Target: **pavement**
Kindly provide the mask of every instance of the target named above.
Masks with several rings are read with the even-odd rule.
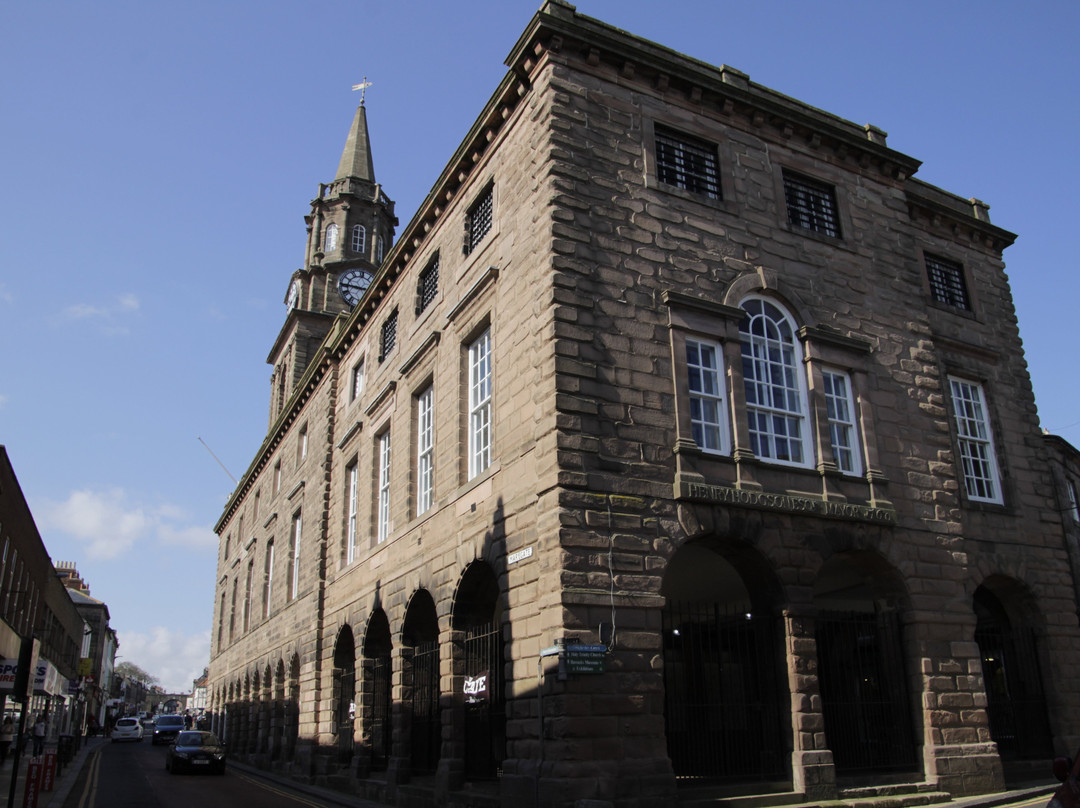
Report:
[[[925,805],[921,808],[990,808],[1027,802],[1036,806],[1044,806],[1059,785],[1049,780],[1046,784],[1034,784],[998,792]],[[40,792],[36,808],[62,808],[78,779],[78,775],[92,752],[109,741],[101,737],[86,738],[74,755],[72,761],[57,772],[52,792]],[[378,808],[382,805],[339,792],[305,785],[247,766],[230,762],[230,767],[254,779],[261,779],[319,799],[331,805]],[[25,754],[20,758],[14,803],[8,803],[13,770],[11,754],[0,768],[0,804],[12,808],[23,808],[29,756]],[[831,808],[873,808],[878,805],[882,808],[894,808],[898,801],[880,798],[831,802],[826,804]],[[46,751],[55,751],[55,744],[46,744]]]
[[[71,762],[64,766],[58,766],[52,790],[48,792],[43,791],[39,793],[36,808],[61,808],[75,784],[79,773],[92,750],[107,742],[106,738],[94,737],[83,740],[79,749],[75,753]],[[28,765],[31,758],[25,749],[19,759],[14,803],[9,801],[13,769],[14,753],[9,753],[7,760],[0,768],[0,804],[9,808],[21,808],[24,804]],[[57,751],[55,742],[45,744],[45,753]]]

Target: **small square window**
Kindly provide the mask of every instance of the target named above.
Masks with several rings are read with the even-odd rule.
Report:
[[[832,186],[804,177],[784,172],[783,176],[788,219],[792,226],[812,231],[834,238],[840,238],[840,229],[835,190]]]
[[[655,129],[655,142],[657,169],[657,178],[660,182],[714,199],[720,199],[720,190],[717,151],[715,144],[657,125]]]
[[[380,345],[380,361],[386,359],[393,350],[396,344],[396,338],[398,318],[398,314],[396,309],[384,322],[382,327]]]
[[[466,236],[464,253],[468,255],[475,249],[491,229],[493,218],[493,184],[486,187],[469,210],[466,217]]]
[[[422,312],[433,302],[438,292],[439,268],[439,258],[437,254],[421,273],[419,278],[418,299],[417,313]]]
[[[965,310],[971,309],[964,279],[963,268],[960,264],[940,257],[925,255],[925,261],[932,298],[935,302]]]

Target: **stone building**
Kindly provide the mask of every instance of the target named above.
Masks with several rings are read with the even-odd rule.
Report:
[[[84,719],[83,706],[76,696],[79,671],[80,652],[85,634],[85,623],[54,569],[5,447],[0,444],[0,712],[31,723],[34,717],[45,715],[47,737],[53,741],[58,735],[80,731]],[[31,663],[33,676],[24,683],[17,673],[22,658]],[[16,692],[16,681],[29,689]],[[20,656],[25,648],[27,656]]]
[[[85,715],[88,722],[92,716],[99,726],[104,726],[107,717],[106,704],[109,699],[113,669],[119,644],[116,632],[111,626],[109,609],[105,603],[91,596],[88,584],[82,579],[74,562],[58,561],[55,565],[56,574],[65,587],[85,625],[79,664],[79,686],[80,696],[85,704]]]
[[[273,368],[269,433],[222,513],[207,709],[234,756],[274,770],[398,804],[662,806],[700,796],[787,792],[781,799],[830,800],[867,781],[960,796],[997,790],[1077,743],[1077,605],[1046,443],[1042,439],[1002,255],[1015,236],[990,223],[987,207],[916,180],[919,161],[889,147],[883,130],[851,123],[756,84],[734,68],[709,66],[584,16],[563,0],[547,1],[511,50],[507,73],[415,215],[398,234],[393,204],[375,179],[364,106],[357,111],[336,176],[311,204],[305,265],[288,279],[287,317],[267,359]]]

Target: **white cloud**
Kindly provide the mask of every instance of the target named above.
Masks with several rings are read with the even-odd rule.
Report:
[[[193,680],[201,676],[209,660],[210,630],[190,635],[161,626],[150,629],[149,633],[118,631],[119,649],[118,660],[133,663],[159,680],[159,685],[170,693],[191,693]]]
[[[97,324],[109,333],[128,333],[128,327],[122,324],[121,317],[140,311],[140,302],[137,296],[129,292],[118,296],[103,305],[96,305],[88,303],[76,303],[65,308],[61,313],[61,320],[75,322],[88,322]]]
[[[190,524],[181,509],[168,504],[150,507],[132,503],[124,490],[116,488],[105,491],[81,490],[72,492],[64,502],[45,501],[37,510],[36,520],[43,533],[53,529],[65,533],[84,546],[87,558],[97,560],[117,559],[139,544],[179,545],[198,548],[217,546],[217,538],[211,529]]]

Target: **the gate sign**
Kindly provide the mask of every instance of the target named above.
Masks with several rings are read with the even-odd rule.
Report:
[[[478,703],[487,701],[488,697],[488,684],[489,672],[485,671],[473,676],[466,676],[464,683],[464,692],[467,704]]]

